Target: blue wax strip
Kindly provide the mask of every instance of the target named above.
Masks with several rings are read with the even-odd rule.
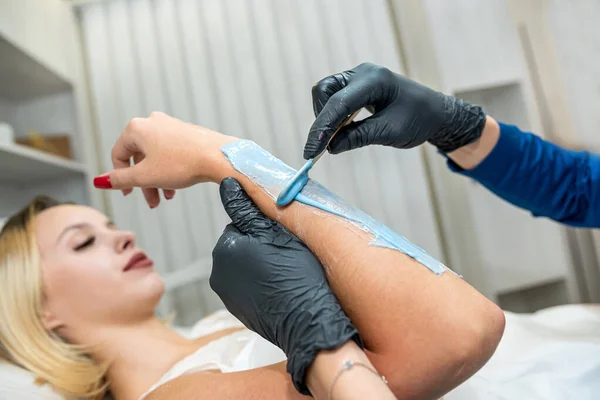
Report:
[[[296,200],[305,204],[346,219],[359,228],[374,235],[370,245],[398,250],[414,259],[438,275],[451,270],[422,249],[357,208],[350,205],[315,181],[309,179],[300,193],[296,196]],[[220,148],[235,169],[263,188],[274,200],[295,175],[296,171],[263,149],[254,142],[247,140],[241,140],[224,145]]]

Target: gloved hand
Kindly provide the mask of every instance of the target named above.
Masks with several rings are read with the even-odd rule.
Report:
[[[213,251],[213,267],[209,284],[219,296],[228,310],[249,328],[282,349],[288,358],[287,369],[297,390],[304,394],[309,394],[305,381],[306,372],[319,351],[337,348],[351,339],[361,345],[358,333],[338,302],[328,283],[321,264],[309,249],[283,226],[265,216],[247,195],[235,179],[227,177],[220,185],[221,200],[232,221],[226,228]]]
[[[446,153],[477,140],[480,136],[485,124],[486,116],[482,108],[440,93],[385,68],[365,62],[353,69],[324,78],[314,86],[312,91],[313,107],[316,118],[310,130],[304,150],[304,159],[313,158],[323,150],[332,134],[348,115],[364,107],[372,111],[373,115],[364,120],[349,124],[341,129],[331,142],[328,150],[335,154],[372,144],[376,144],[401,148],[411,148],[428,141]]]

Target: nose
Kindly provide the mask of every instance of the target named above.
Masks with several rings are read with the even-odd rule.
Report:
[[[116,231],[115,245],[115,249],[117,253],[121,253],[124,251],[135,247],[135,234],[131,232],[125,231]]]

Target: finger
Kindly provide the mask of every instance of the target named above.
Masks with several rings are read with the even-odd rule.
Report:
[[[160,201],[160,198],[158,189],[154,188],[143,188],[142,191],[145,199],[150,208],[155,208],[159,205]]]
[[[343,90],[337,92],[330,97],[312,125],[304,149],[304,158],[309,159],[313,158],[324,150],[331,136],[342,123],[353,113],[368,105],[370,99],[368,87],[361,85],[354,87],[350,85]]]
[[[129,168],[131,165],[131,160],[129,159],[125,160],[113,159],[112,163],[114,167],[120,169]],[[113,182],[110,181],[110,179],[109,174],[105,174],[104,177],[102,177],[94,179],[94,186],[99,187],[96,183],[97,182],[102,180],[103,179],[109,179],[107,184],[104,186],[109,186],[111,189],[113,186]],[[130,188],[128,188],[120,190],[122,194],[123,192],[123,196],[127,196],[129,194],[134,190]]]
[[[113,160],[113,167],[121,169],[125,168],[129,168],[131,165],[129,158],[127,161],[119,160]],[[126,189],[122,189],[121,191],[124,196],[126,196],[132,192],[133,190],[132,188],[128,188]]]
[[[145,120],[141,118],[133,118],[128,124],[117,140],[111,151],[111,160],[115,169],[126,168],[131,165],[131,158],[139,153],[144,154],[142,143],[138,136],[140,132],[145,124]]]
[[[143,128],[144,120],[140,118],[133,118],[128,124],[117,140],[111,151],[111,160],[115,170],[128,169],[131,167],[131,158],[139,154],[143,154],[143,150],[141,146],[141,141],[136,139],[138,132]],[[133,177],[128,173],[126,174],[119,174],[118,178],[119,183],[112,179],[109,183],[114,188],[120,188],[125,196],[130,193],[135,185],[127,180]]]
[[[163,194],[165,198],[165,199],[170,200],[175,196],[176,191],[174,190],[165,189],[164,191],[163,189]]]
[[[222,203],[234,226],[243,233],[249,234],[253,235],[273,228],[274,222],[263,214],[260,210],[249,197],[238,182],[233,178],[226,178],[221,182],[220,189],[220,195]]]
[[[167,117],[169,117],[168,115],[163,112],[159,111],[154,111],[150,113],[149,118],[152,119],[159,119]]]
[[[381,137],[386,135],[381,134],[380,130],[383,129],[380,123],[375,118],[367,118],[367,119],[351,123],[341,129],[339,133],[335,136],[329,145],[328,151],[333,154],[337,154],[373,144],[380,144]]]
[[[138,152],[133,154],[133,163],[134,165],[139,163],[143,158],[143,156],[142,154]],[[122,191],[125,196],[129,194],[134,190],[132,189],[124,189]],[[113,159],[113,164],[115,164],[115,162]],[[117,160],[117,162],[121,162],[119,161]],[[124,168],[126,168],[125,165]]]
[[[137,170],[144,167],[136,166],[127,167],[127,168],[117,169],[94,178],[94,187],[101,189],[130,189],[134,187],[140,186],[137,180],[137,176],[142,175],[142,171]]]
[[[316,118],[324,107],[330,97],[345,87],[348,81],[348,71],[329,76],[323,79],[313,86],[312,91],[313,110]]]
[[[160,202],[160,198],[158,189],[150,187],[143,187],[142,190],[145,199],[149,207],[152,209],[158,206]],[[134,166],[143,167],[143,162],[145,157],[142,153],[138,152],[133,155]],[[139,183],[139,179],[140,178],[136,177],[136,182]],[[147,176],[147,174],[144,174],[140,176]]]

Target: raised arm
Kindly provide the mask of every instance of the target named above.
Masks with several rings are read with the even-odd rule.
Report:
[[[529,210],[536,216],[544,216],[569,225],[591,227],[600,227],[600,189],[600,155],[566,150],[547,142],[532,134],[521,132],[517,127],[498,123],[486,114],[482,107],[433,90],[386,68],[371,64],[362,64],[354,68],[326,77],[313,86],[313,106],[316,118],[309,132],[303,155],[309,160],[325,148],[335,154],[370,145],[381,145],[404,149],[430,142],[455,162],[450,164],[450,168],[477,180],[497,195],[519,207]],[[330,137],[344,118],[364,106],[374,112],[370,117],[343,127],[330,143]]]
[[[423,265],[387,243],[377,244],[384,234],[380,229],[373,233],[373,225],[365,226],[342,217],[329,214],[297,201],[283,209],[276,207],[273,200],[284,182],[260,174],[265,168],[276,177],[281,171],[266,159],[258,160],[253,154],[252,158],[261,167],[255,170],[252,164],[243,166],[245,156],[239,157],[236,166],[242,173],[232,167],[229,160],[223,158],[219,163],[217,181],[227,176],[235,176],[266,215],[279,221],[300,238],[317,256],[324,266],[329,282],[342,306],[357,328],[364,340],[369,357],[379,372],[387,377],[395,394],[402,398],[436,399],[465,380],[481,367],[493,353],[502,335],[504,324],[502,311],[451,271],[443,272],[443,268],[413,247],[407,246],[403,248],[423,260]],[[341,211],[353,219],[362,220],[359,212],[332,194],[309,184],[304,191],[306,196]],[[225,152],[231,156],[232,150],[244,152],[234,143],[225,146]],[[270,194],[256,182],[268,187]]]
[[[229,176],[235,177],[254,201],[267,216],[282,223],[308,246],[324,266],[328,280],[339,301],[364,340],[369,358],[380,373],[386,376],[395,394],[402,398],[436,399],[468,378],[491,357],[503,333],[504,319],[502,311],[459,277],[436,263],[419,249],[406,243],[353,208],[317,186],[307,186],[306,193],[308,198],[341,210],[352,219],[362,219],[362,223],[317,210],[311,206],[296,202],[283,209],[276,207],[273,197],[280,188],[281,182],[266,175],[259,176],[260,171],[264,172],[274,164],[261,166],[260,162],[243,166],[239,159],[235,169],[225,153],[231,158],[233,153],[240,152],[237,140],[199,127],[186,124],[163,115],[156,115],[131,126],[124,132],[113,153],[115,164],[124,170],[110,172],[109,179],[113,188],[122,189],[135,186],[177,189],[202,181],[219,182]],[[132,149],[142,155],[138,159],[146,158],[133,168],[127,168]],[[400,247],[422,261],[417,261],[393,247]],[[272,171],[275,177],[279,176],[277,171]]]
[[[573,151],[562,148],[544,140],[533,134],[523,132],[515,126],[499,123],[488,117],[480,140],[460,148],[449,154],[450,159],[449,166],[453,170],[478,181],[501,198],[521,208],[531,211],[534,216],[546,217],[569,225],[583,227],[600,227],[600,156],[587,152]]]

